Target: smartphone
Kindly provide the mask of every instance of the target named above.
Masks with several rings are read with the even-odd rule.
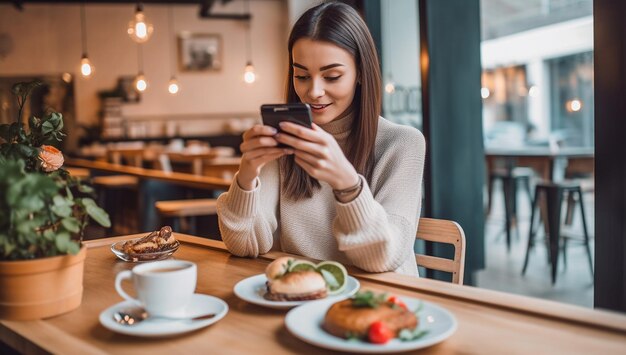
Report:
[[[278,123],[285,121],[301,125],[308,128],[312,128],[312,116],[310,107],[308,104],[300,103],[291,103],[287,104],[265,104],[261,106],[261,112],[263,124],[269,126],[274,127],[277,131],[282,132]],[[286,147],[287,145],[283,144],[279,144],[279,147]]]

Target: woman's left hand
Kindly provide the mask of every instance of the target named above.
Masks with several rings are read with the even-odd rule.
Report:
[[[341,190],[349,188],[358,184],[359,178],[357,173],[352,164],[348,161],[334,137],[315,124],[312,124],[312,129],[288,122],[280,122],[281,129],[288,134],[278,133],[274,138],[279,142],[288,145],[294,148],[295,162],[305,170],[308,174],[317,179],[328,183],[334,190]]]

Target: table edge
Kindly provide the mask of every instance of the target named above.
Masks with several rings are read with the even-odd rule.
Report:
[[[350,274],[358,278],[411,291],[415,291],[448,298],[479,304],[492,306],[501,309],[534,316],[545,317],[561,321],[570,322],[585,326],[619,332],[626,333],[626,316],[616,312],[605,310],[584,308],[584,307],[497,291],[484,289],[424,278],[417,278],[392,272],[378,273],[368,273],[354,267],[348,267]],[[176,237],[183,243],[198,245],[225,252],[229,252],[223,242],[200,237],[177,233]],[[133,235],[94,240],[83,242],[89,248],[93,248],[108,245],[120,240],[130,239],[146,235],[142,233]],[[272,251],[258,257],[262,259],[271,260],[290,254],[277,251]],[[311,259],[302,257],[298,258]]]

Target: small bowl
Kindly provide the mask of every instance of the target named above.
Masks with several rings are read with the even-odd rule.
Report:
[[[155,252],[141,253],[135,253],[129,254],[125,253],[122,249],[123,244],[128,241],[120,241],[115,243],[111,245],[111,250],[116,256],[122,260],[129,262],[141,262],[161,260],[170,257],[173,253],[177,251],[181,243],[177,240],[169,249],[164,250]],[[141,238],[138,238],[130,241],[135,241]]]

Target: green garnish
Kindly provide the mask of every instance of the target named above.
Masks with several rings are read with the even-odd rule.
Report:
[[[423,310],[424,305],[422,301],[420,301],[418,306],[416,310],[414,312],[416,315],[417,316],[419,312]]]
[[[349,331],[347,332],[346,332],[345,336],[348,341],[356,342],[361,340],[361,337],[357,334],[359,333]]]
[[[365,291],[363,292],[358,292],[353,296],[352,301],[352,305],[355,307],[365,307],[376,308],[387,301],[387,294],[385,293],[377,295],[370,291]]]
[[[416,328],[412,330],[407,328],[408,329],[403,329],[399,332],[398,337],[401,341],[411,341],[416,340],[424,336],[428,333],[428,330],[424,330],[418,329],[420,327],[416,327]]]

